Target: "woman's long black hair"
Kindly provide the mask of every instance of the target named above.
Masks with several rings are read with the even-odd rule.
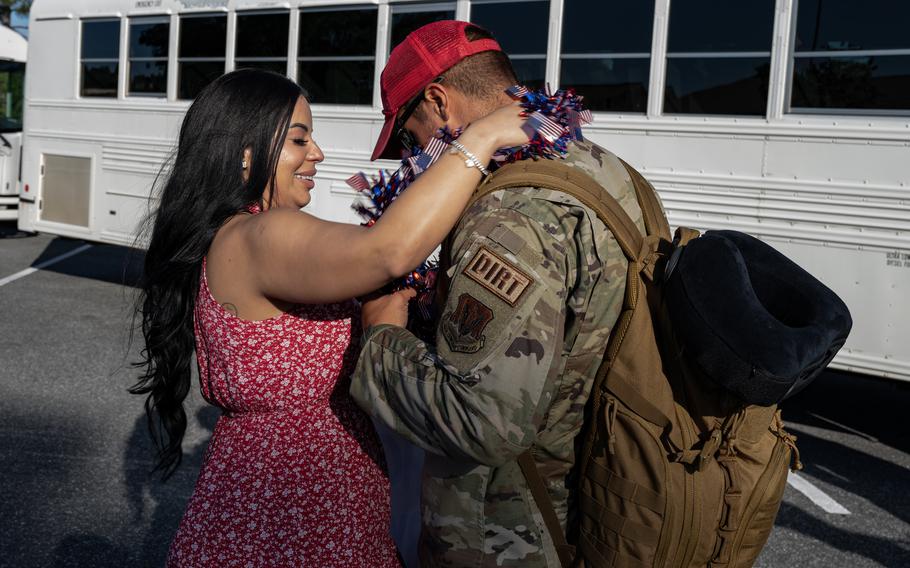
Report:
[[[162,185],[157,209],[146,222],[145,235],[151,230],[137,304],[145,346],[135,366],[143,370],[139,379],[129,392],[147,396],[145,406],[151,434],[158,450],[157,470],[161,470],[166,478],[179,466],[182,458],[182,440],[188,423],[183,403],[191,387],[191,368],[195,344],[193,318],[203,260],[217,231],[231,217],[250,205],[271,198],[271,182],[295,105],[304,92],[297,84],[276,73],[247,69],[226,74],[207,86],[194,101],[183,120],[175,157]],[[241,162],[246,148],[253,152],[248,166],[249,178],[244,182]]]

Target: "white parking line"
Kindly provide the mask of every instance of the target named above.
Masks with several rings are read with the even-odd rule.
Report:
[[[878,439],[870,435],[820,415],[815,413],[809,412],[809,415],[819,420],[833,425],[843,430],[854,434],[872,442],[878,442]]]
[[[0,279],[0,286],[3,286],[33,273],[39,270],[47,267],[78,254],[94,246],[90,244],[85,244],[73,250],[43,262],[39,264],[16,273],[7,277]]]
[[[814,485],[805,478],[795,473],[790,472],[787,483],[807,497],[826,512],[831,514],[846,515],[850,515],[849,511],[820,489]]]

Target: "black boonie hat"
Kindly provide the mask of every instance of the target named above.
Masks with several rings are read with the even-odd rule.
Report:
[[[711,379],[751,404],[768,405],[777,403],[808,385],[828,364],[846,340],[852,325],[849,309],[836,294],[807,272],[770,246],[744,233],[726,231],[709,231],[680,249],[675,264],[669,267],[664,292],[675,335],[688,354]]]

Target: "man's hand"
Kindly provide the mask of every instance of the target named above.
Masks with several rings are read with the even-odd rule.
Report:
[[[388,324],[406,328],[408,320],[408,302],[417,295],[414,289],[405,289],[394,293],[385,295],[372,295],[362,299],[362,323],[364,328],[382,324]]]

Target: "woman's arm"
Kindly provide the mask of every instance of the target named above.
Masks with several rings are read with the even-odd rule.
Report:
[[[327,221],[293,210],[272,210],[249,219],[245,226],[247,252],[258,288],[263,296],[295,303],[324,303],[343,300],[370,292],[419,265],[433,251],[458,220],[470,196],[482,178],[478,168],[466,167],[462,156],[445,154],[404,191],[371,228]],[[483,163],[487,163],[498,148],[519,145],[527,141],[527,136],[520,128],[524,122],[519,105],[509,105],[472,124],[458,139]]]

